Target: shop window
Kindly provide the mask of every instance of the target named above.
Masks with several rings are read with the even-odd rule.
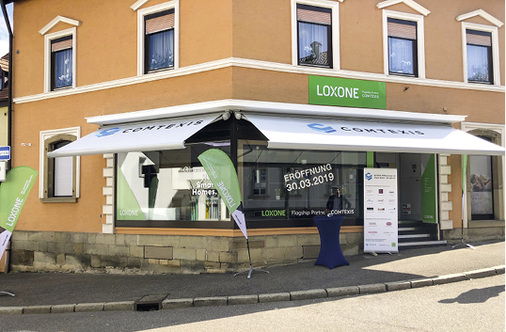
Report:
[[[297,25],[298,47],[298,65],[308,65],[328,67],[332,68],[332,14],[331,9],[298,4],[297,7]]]
[[[174,0],[166,3],[138,10],[138,75],[142,75],[165,70],[177,68],[178,64],[177,51],[178,53],[178,1]]]
[[[363,169],[366,165],[366,152],[321,151],[268,149],[263,141],[239,140],[238,147],[238,173],[243,175],[242,182],[244,192],[260,194],[263,196],[249,195],[243,198],[243,205],[248,227],[284,227],[313,226],[312,217],[330,213],[345,214],[344,225],[361,225],[363,221]],[[345,203],[341,207],[334,210],[331,197],[336,193],[336,188],[339,188]]]
[[[116,184],[116,226],[147,227],[232,227],[229,211],[197,158],[202,152],[214,147],[218,147],[230,155],[230,141],[225,141],[204,143],[188,144],[186,149],[180,150],[120,153],[117,155]]]
[[[494,157],[490,156],[483,156],[473,155],[469,157],[469,181],[471,205],[471,220],[494,220],[494,178],[493,163]],[[492,141],[491,138],[480,136],[484,140]]]
[[[75,202],[78,197],[78,180],[79,176],[78,171],[78,166],[79,158],[74,156],[64,157],[48,158],[47,153],[62,147],[76,140],[77,136],[70,133],[58,133],[52,136],[50,132],[44,132],[40,134],[43,142],[43,162],[41,165],[41,188],[40,197],[43,202]],[[69,130],[71,132],[76,130]]]
[[[418,71],[417,52],[417,22],[402,20],[392,18],[388,18],[388,62],[389,74],[397,74],[413,76],[417,76]]]
[[[174,66],[174,9],[166,11],[145,16],[145,73],[157,70],[171,68]]]
[[[467,62],[467,82],[478,83],[494,84],[493,74],[492,47],[492,34],[489,32],[466,29],[466,40]]]

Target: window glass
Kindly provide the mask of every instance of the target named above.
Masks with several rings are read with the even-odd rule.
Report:
[[[406,21],[388,18],[388,45],[389,67],[389,74],[399,74],[417,76],[417,55],[416,22]]]
[[[54,197],[69,197],[73,195],[73,189],[74,157],[71,156],[67,157],[61,157],[53,158],[54,168],[53,185]],[[53,150],[60,148],[70,143],[70,141],[64,141],[53,144]]]
[[[56,89],[64,87],[72,86],[73,80],[73,58],[72,41],[72,37],[66,37],[52,41],[51,45],[52,49],[52,88]]]
[[[210,148],[218,148],[230,155],[230,145],[228,141],[194,144],[188,144],[186,149],[180,150],[121,153],[117,155],[118,164],[117,171],[117,221],[139,221],[138,226],[154,225],[146,222],[154,221],[229,221],[229,213],[224,203],[197,158],[200,154]]]
[[[486,219],[494,219],[493,193],[492,160],[492,156],[473,156],[475,155],[469,157],[469,166],[470,178],[469,178],[471,189],[471,211],[473,220]]]
[[[303,225],[312,225],[312,217],[332,212],[345,215],[345,224],[352,225],[361,223],[363,219],[362,204],[362,179],[363,169],[366,164],[366,152],[318,151],[268,149],[265,144],[259,141],[240,140],[238,151],[238,173],[243,176],[243,205],[246,217],[250,227],[277,227]],[[340,195],[336,196],[337,187],[340,191]]]
[[[313,65],[330,67],[332,66],[331,23],[331,10],[303,5],[298,5],[297,9],[298,31],[298,52],[299,64]]]
[[[145,37],[145,66],[146,72],[167,68],[172,68],[174,65],[174,11],[172,10],[146,16],[145,21],[146,36]]]
[[[472,82],[487,83],[492,83],[492,65],[491,34],[486,32],[467,30],[467,67],[468,81]]]

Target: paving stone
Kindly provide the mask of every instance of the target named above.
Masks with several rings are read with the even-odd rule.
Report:
[[[475,278],[481,278],[496,275],[496,269],[494,268],[484,268],[486,269],[482,269],[466,272],[464,273],[468,279]]]
[[[23,307],[0,307],[0,315],[12,315],[23,314]]]
[[[416,280],[412,280],[410,281],[412,289],[413,288],[417,288],[421,287],[432,286],[433,284],[433,279],[420,279]]]
[[[51,307],[51,313],[67,313],[74,312],[75,308],[75,304],[67,304],[63,305],[55,305]]]
[[[349,286],[347,287],[327,288],[326,290],[328,294],[328,297],[338,297],[343,296],[358,295],[359,293],[359,288],[356,286]]]
[[[199,298],[195,298],[194,301],[194,305],[195,307],[208,306],[222,306],[227,305],[227,297],[201,297]]]
[[[119,310],[133,311],[134,309],[134,301],[123,301],[121,302],[113,302],[105,303],[104,306],[103,310],[106,311],[121,311]]]
[[[386,283],[385,284],[387,288],[387,291],[395,291],[399,290],[410,289],[411,287],[411,282],[409,281],[400,281],[396,282],[392,282]]]
[[[51,306],[49,305],[40,305],[36,306],[28,306],[24,308],[23,313],[26,314],[43,314],[50,313],[51,311]]]
[[[286,292],[281,292],[283,293],[276,293],[260,294],[259,297],[259,301],[260,303],[271,302],[275,302],[290,301],[290,293]]]
[[[103,311],[104,305],[104,303],[80,303],[75,305],[75,312],[80,312],[99,311]]]
[[[162,308],[165,309],[171,309],[182,308],[193,307],[195,301],[191,298],[184,298],[182,299],[165,299],[162,303]]]
[[[441,276],[434,278],[433,279],[433,284],[435,285],[448,283],[466,280],[468,279],[464,273],[460,273],[458,274],[454,274]]]
[[[258,295],[240,295],[236,296],[229,296],[228,299],[228,305],[233,305],[250,304],[254,304],[259,302],[259,300]]]
[[[361,294],[372,294],[377,293],[386,292],[386,285],[384,284],[371,284],[369,285],[360,285],[358,286],[360,295]]]
[[[310,290],[294,291],[290,292],[291,300],[302,300],[320,298],[325,298],[328,296],[326,290],[324,289],[313,289],[315,290]]]

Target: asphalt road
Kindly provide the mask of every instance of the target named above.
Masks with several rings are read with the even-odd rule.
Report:
[[[401,331],[505,331],[505,275],[496,276],[469,280],[447,284],[399,291],[326,300],[300,301],[218,307],[206,307],[146,312],[121,311],[40,315],[0,316],[0,331],[128,331],[252,331],[362,331],[366,330]]]

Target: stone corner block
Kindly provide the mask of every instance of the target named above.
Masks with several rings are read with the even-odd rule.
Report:
[[[383,283],[381,283],[379,284],[360,285],[358,286],[359,290],[359,293],[362,294],[371,294],[385,292],[387,291],[386,285]]]
[[[194,306],[196,307],[209,306],[223,306],[227,305],[228,301],[227,296],[222,296],[224,297],[205,297],[195,298],[194,301]]]
[[[358,295],[359,293],[359,288],[356,286],[347,286],[347,287],[327,288],[326,290],[329,298],[330,297],[337,297],[354,295]]]
[[[460,274],[455,274],[439,276],[440,277],[433,278],[433,284],[435,285],[444,284],[448,283],[461,281],[466,280],[468,279],[466,275],[463,273],[458,273]]]
[[[51,313],[51,306],[49,305],[38,305],[36,306],[28,306],[24,308],[23,313],[26,314],[42,314]]]
[[[271,302],[275,302],[290,301],[290,293],[286,292],[281,292],[283,293],[276,293],[260,294],[259,297],[259,302],[262,303]]]
[[[118,311],[122,310],[127,311],[133,311],[134,309],[134,301],[123,301],[121,302],[112,302],[104,303],[103,310],[106,311]]]
[[[325,289],[315,289],[311,290],[307,290],[295,291],[290,292],[291,301],[292,300],[302,300],[320,298],[324,298],[328,297],[327,292]]]
[[[162,308],[165,309],[171,309],[184,308],[193,307],[195,301],[191,298],[182,298],[180,299],[165,299],[162,303]]]
[[[229,296],[228,299],[228,305],[233,305],[250,304],[254,304],[259,302],[259,298],[258,295],[239,295],[235,296]]]

